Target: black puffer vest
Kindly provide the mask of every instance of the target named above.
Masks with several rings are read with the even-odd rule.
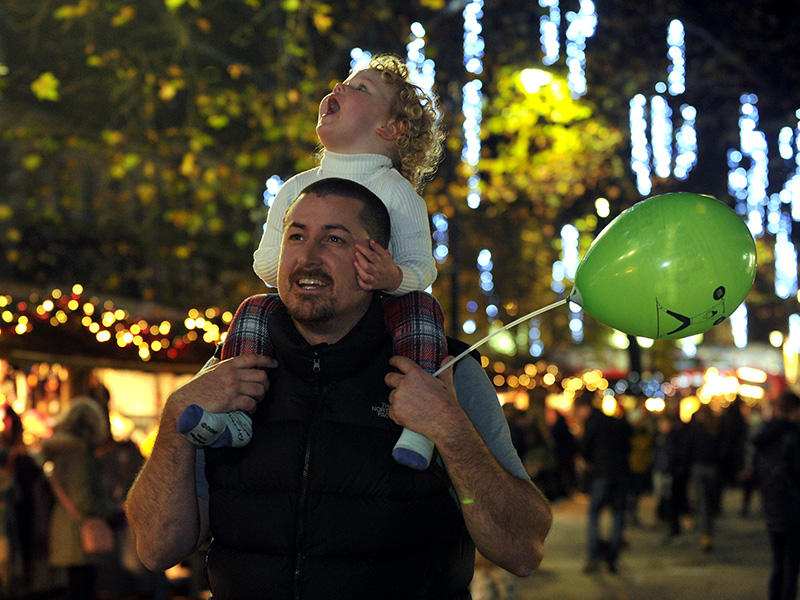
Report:
[[[283,309],[269,317],[269,329],[279,367],[270,373],[270,391],[254,415],[252,442],[242,449],[206,449],[206,473],[210,488],[210,519],[214,538],[207,557],[208,576],[215,600],[295,599],[310,600],[403,600],[467,598],[474,562],[474,548],[451,492],[447,473],[435,462],[423,473],[396,464],[390,455],[401,429],[388,418],[388,389],[384,382],[392,342],[385,332],[379,302],[374,302],[367,315],[341,342],[310,347],[298,333]]]

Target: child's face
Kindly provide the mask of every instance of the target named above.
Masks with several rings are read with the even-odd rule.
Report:
[[[336,85],[331,93],[324,97],[320,103],[317,133],[320,140],[325,148],[334,152],[345,153],[378,153],[385,154],[387,149],[393,148],[393,142],[387,146],[387,136],[383,134],[393,121],[390,117],[390,109],[394,96],[394,90],[381,80],[380,72],[374,69],[366,69],[352,74],[342,83]]]

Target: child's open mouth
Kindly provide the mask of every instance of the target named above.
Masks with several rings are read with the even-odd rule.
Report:
[[[333,96],[329,96],[326,107],[322,115],[323,117],[337,112],[341,109],[338,102]]]

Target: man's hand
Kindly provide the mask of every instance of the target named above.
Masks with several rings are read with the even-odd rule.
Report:
[[[128,518],[137,539],[137,550],[143,563],[151,571],[163,571],[193,553],[205,540],[209,531],[208,502],[198,500],[195,479],[196,447],[177,431],[176,422],[188,404],[196,404],[211,412],[254,411],[258,401],[264,397],[269,385],[266,369],[275,368],[278,361],[262,355],[242,355],[221,361],[213,358],[189,381],[171,393],[162,412],[159,430],[153,450],[131,489],[127,501]]]
[[[552,522],[552,515],[546,500],[529,479],[517,479],[502,467],[492,455],[467,415],[459,406],[453,385],[452,366],[448,368],[436,379],[408,358],[393,356],[389,362],[400,372],[387,374],[384,379],[391,390],[389,415],[395,422],[427,437],[436,445],[456,494],[462,505],[462,513],[471,536],[479,551],[491,561],[518,576],[527,576],[540,564],[543,554],[543,544]],[[442,364],[448,364],[453,358],[448,356]]]
[[[208,411],[217,413],[241,410],[252,413],[269,388],[268,370],[277,366],[275,359],[262,355],[251,354],[238,356],[221,361],[215,358],[210,361],[190,380],[172,393],[168,401],[179,415],[188,404],[196,404]]]
[[[392,390],[389,397],[390,407],[389,416],[398,424],[427,437],[435,443],[444,432],[442,425],[453,421],[454,415],[463,414],[457,399],[453,384],[453,370],[449,367],[436,378],[425,371],[411,359],[401,356],[393,356],[388,362],[400,372],[390,372],[385,377],[385,382]],[[451,355],[444,359],[443,364],[453,360]]]
[[[391,252],[373,240],[369,240],[369,249],[361,244],[356,243],[356,260],[354,264],[357,272],[359,285],[364,291],[375,291],[382,290],[388,292],[394,292],[402,282],[403,276],[402,272],[392,259]]]

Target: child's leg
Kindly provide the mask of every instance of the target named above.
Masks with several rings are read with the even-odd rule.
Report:
[[[383,300],[384,318],[387,329],[392,335],[394,353],[410,358],[428,372],[433,374],[441,365],[443,360],[447,355],[447,343],[444,330],[444,316],[438,301],[430,294],[423,292],[411,292],[400,296],[385,296]]]
[[[229,327],[226,338],[223,344],[221,358],[222,360],[243,354],[260,354],[268,356],[273,356],[273,350],[267,326],[268,315],[283,305],[278,294],[265,294],[247,298],[239,307]]]
[[[383,299],[384,319],[388,330],[393,336],[393,348],[395,353],[412,359],[428,372],[432,374],[440,367],[447,354],[447,344],[443,324],[443,314],[440,306],[434,297],[424,292],[412,292],[401,296],[388,296]],[[433,453],[433,445],[427,438],[405,428],[393,451],[393,456],[398,463],[422,471],[428,467]]]
[[[220,358],[224,360],[242,354],[260,354],[272,356],[273,350],[267,327],[268,314],[283,305],[277,294],[248,297],[239,307],[230,325],[226,339],[222,346]],[[241,411],[226,413],[210,413],[195,405],[189,405],[178,420],[178,430],[195,445],[217,447],[240,447],[248,444],[252,436],[252,422],[249,416]]]

